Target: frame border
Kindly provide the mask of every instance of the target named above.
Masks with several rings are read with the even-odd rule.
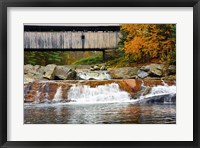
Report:
[[[200,81],[199,77],[200,73],[200,58],[200,54],[199,50],[200,46],[200,4],[199,0],[95,0],[97,1],[89,0],[0,0],[0,58],[0,146],[3,148],[7,148],[12,147],[16,148],[27,147],[31,148],[36,147],[42,147],[46,146],[57,147],[104,147],[139,147],[143,148],[150,147],[168,147],[173,148],[178,147],[191,148],[195,148],[200,147],[200,127],[199,129],[200,119],[199,117],[200,113],[200,109],[197,107],[200,106],[199,96],[199,89]],[[193,77],[193,97],[193,134],[193,141],[168,141],[158,141],[160,142],[152,141],[119,141],[115,142],[111,141],[68,141],[64,142],[52,141],[7,141],[7,7],[193,7]]]

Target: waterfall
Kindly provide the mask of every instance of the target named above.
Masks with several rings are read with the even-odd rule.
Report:
[[[119,102],[117,103],[124,102],[133,102],[131,103],[137,102],[141,103],[140,102],[144,103],[149,102],[176,102],[176,87],[175,85],[169,86],[163,81],[162,80],[162,85],[152,86],[154,87],[146,86],[145,85],[145,84],[142,80],[141,89],[140,91],[134,92],[130,94],[122,89],[120,88],[118,84],[113,82],[110,84],[100,85],[96,84],[96,81],[91,81],[91,86],[90,85],[82,85],[85,83],[79,83],[79,80],[76,84],[72,83],[67,84],[67,86],[71,86],[66,90],[67,92],[63,92],[62,87],[63,83],[61,83],[61,85],[59,80],[57,87],[53,87],[57,90],[49,91],[52,89],[51,87],[51,83],[42,83],[39,88],[37,87],[32,87],[40,90],[35,90],[35,92],[32,99],[34,104],[42,103],[47,104],[51,104],[72,103],[110,103]],[[63,93],[64,93],[66,98],[64,100],[63,97]],[[95,85],[97,87],[91,87]],[[53,99],[52,98],[52,94],[53,96],[54,94]],[[34,91],[29,91],[32,92]]]
[[[107,71],[92,71],[94,72],[89,71],[87,72],[80,72],[76,75],[82,79],[87,80],[93,79],[98,80],[110,80],[111,78],[109,74],[108,75]]]
[[[60,102],[62,99],[62,90],[61,86],[59,87],[58,87],[56,92],[52,101],[55,102]]]
[[[71,102],[89,103],[104,103],[121,102],[126,102],[130,101],[130,96],[127,92],[120,90],[119,85],[115,83],[111,83],[113,84],[102,85],[96,86],[98,87],[93,88],[87,85],[79,86],[73,85],[75,86],[71,87],[68,93],[68,100],[69,98]]]
[[[169,86],[165,84],[164,86],[161,85],[155,86],[151,88],[151,92],[149,94],[145,95],[145,97],[150,97],[160,95],[175,94],[176,94],[176,86],[172,85],[174,86]],[[144,96],[140,96],[143,97],[144,97]]]
[[[37,91],[36,90],[36,94],[34,103],[40,103],[40,99],[39,99],[41,92]]]
[[[152,87],[150,92],[144,96],[142,92],[141,95],[139,98],[139,103],[156,103],[154,102],[161,103],[171,103],[176,102],[176,87],[175,85],[169,86],[163,81],[163,85],[160,85]],[[144,89],[148,89],[149,87],[144,86]]]

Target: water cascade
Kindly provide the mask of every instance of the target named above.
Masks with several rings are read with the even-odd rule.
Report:
[[[53,100],[51,101],[55,102],[59,102],[62,101],[62,90],[61,86],[59,87],[58,88],[55,95],[54,96]]]
[[[68,94],[68,100],[69,98],[71,102],[90,103],[101,103],[122,102],[126,102],[130,101],[130,96],[127,92],[120,90],[119,85],[115,83],[111,83],[113,84],[104,85],[100,85],[94,88],[91,87],[87,85],[79,86],[74,85],[69,91]]]
[[[42,92],[36,91],[36,94],[34,103],[40,103],[40,101],[39,97],[41,93]]]
[[[86,72],[80,72],[76,75],[80,78],[86,80],[94,79],[95,80],[110,80],[111,78],[109,74],[108,75],[107,71],[90,71]]]
[[[163,84],[164,85],[160,85],[152,87],[150,93],[149,93],[145,95],[143,95],[143,92],[139,99],[139,102],[142,103],[142,102],[149,103],[159,102],[166,103],[172,103],[176,101],[176,87],[175,85],[169,86],[163,81],[162,80]],[[143,89],[147,89],[150,87],[146,87],[144,84]]]
[[[172,103],[176,102],[176,85],[169,85],[163,81],[160,85],[154,86],[150,86],[149,83],[142,81],[140,90],[130,92],[130,85],[124,81],[115,80],[114,82],[106,83],[112,80],[106,80],[98,81],[99,83],[96,81],[80,80],[82,81],[66,81],[68,82],[52,81],[48,82],[42,81],[34,83],[34,85],[28,88],[25,94],[27,98],[27,102],[32,102],[35,104],[42,103],[49,104],[54,103],[52,104],[61,103],[99,103],[130,102],[134,103],[135,102],[143,103],[154,102],[158,102],[165,103],[172,102]],[[134,83],[135,81],[129,81],[129,83]],[[51,91],[52,89],[56,89],[55,91]]]

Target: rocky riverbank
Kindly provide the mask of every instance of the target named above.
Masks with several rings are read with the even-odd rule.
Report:
[[[81,80],[85,78],[86,78],[90,80],[95,80],[97,76],[101,75],[103,74],[99,72],[102,71],[106,71],[105,76],[101,76],[102,80],[111,79],[170,79],[175,80],[176,78],[176,66],[172,65],[166,66],[162,64],[150,64],[145,66],[139,67],[132,67],[114,68],[110,68],[105,65],[96,65],[90,66],[86,65],[82,66],[81,65],[73,66],[66,65],[62,66],[53,64],[51,64],[44,66],[36,65],[34,66],[29,64],[24,66],[24,84],[26,84],[39,80]],[[85,77],[80,77],[80,72],[84,72]],[[89,76],[93,75],[95,77],[88,78],[87,74]],[[107,75],[108,73],[110,76],[109,78]]]
[[[24,102],[41,102],[52,101],[56,98],[62,98],[62,101],[66,102],[71,101],[68,97],[68,94],[71,88],[78,86],[78,90],[81,91],[85,86],[90,89],[87,90],[93,91],[90,88],[96,88],[108,86],[113,85],[117,85],[121,91],[124,91],[129,94],[131,99],[137,99],[143,95],[149,94],[154,86],[158,86],[169,85],[167,86],[175,85],[176,71],[176,67],[172,65],[167,67],[161,64],[150,64],[145,66],[139,67],[131,67],[113,68],[109,68],[104,65],[82,66],[72,67],[68,65],[61,66],[53,64],[50,64],[45,66],[35,65],[24,65]]]

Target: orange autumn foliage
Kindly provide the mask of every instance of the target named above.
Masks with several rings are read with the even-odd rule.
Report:
[[[127,33],[127,35],[122,50],[124,50],[125,54],[130,55],[130,54],[134,55],[134,59],[137,61],[139,60],[143,60],[143,61],[147,59],[160,58],[160,60],[166,60],[168,57],[170,61],[172,57],[170,54],[174,53],[175,51],[176,40],[175,35],[175,28],[176,26],[172,24],[125,24],[121,25],[121,31],[123,31]]]

